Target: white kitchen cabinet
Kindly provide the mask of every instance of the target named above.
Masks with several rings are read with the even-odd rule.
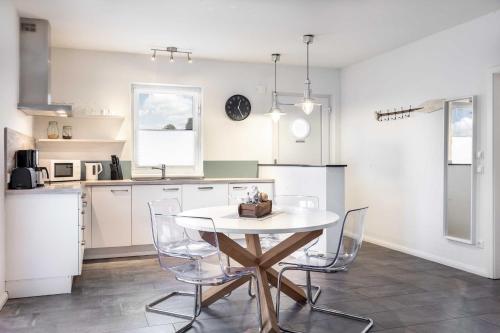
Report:
[[[92,194],[91,187],[87,187],[82,194],[82,211],[83,223],[82,228],[84,232],[83,233],[84,248],[92,248],[92,233],[91,212]]]
[[[71,292],[72,277],[79,274],[81,266],[80,255],[80,234],[81,214],[80,210],[81,194],[76,192],[70,193],[58,193],[10,194],[6,195],[6,287],[10,298],[27,297]]]
[[[182,196],[182,206],[183,210],[186,210],[213,206],[226,205],[228,204],[228,184],[189,184],[183,185]]]
[[[246,198],[252,187],[256,185],[260,192],[264,192],[267,193],[270,199],[274,199],[274,183],[229,183],[229,204],[235,204],[239,203],[239,198]]]
[[[92,203],[91,207],[92,221],[92,248],[112,247],[131,246],[131,205],[132,191],[131,186],[97,186],[92,188]]]
[[[182,206],[182,185],[136,185],[132,187],[132,245],[139,245],[152,244],[153,242],[149,208],[147,203],[151,201],[165,199],[177,199]]]

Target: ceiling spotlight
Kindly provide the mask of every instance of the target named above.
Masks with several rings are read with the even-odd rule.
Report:
[[[192,59],[191,56],[192,52],[191,51],[187,51],[179,50],[177,47],[171,46],[163,48],[152,48],[151,51],[153,51],[151,58],[151,60],[155,62],[157,53],[165,52],[170,54],[169,59],[170,63],[175,63],[174,54],[186,54],[188,63],[192,63]]]

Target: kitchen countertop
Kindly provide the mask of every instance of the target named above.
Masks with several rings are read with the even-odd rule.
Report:
[[[255,183],[265,183],[274,182],[274,179],[246,178],[201,178],[197,179],[191,178],[182,178],[178,179],[169,179],[163,180],[159,179],[143,180],[134,180],[130,179],[120,180],[108,180],[86,181],[62,182],[58,183],[54,182],[50,184],[46,183],[44,187],[38,187],[34,189],[16,190],[6,189],[5,194],[50,194],[73,193],[80,193],[84,191],[85,186],[122,186],[145,185],[172,185],[195,184],[220,184]]]
[[[76,193],[80,193],[84,191],[84,185],[80,182],[63,182],[59,183],[45,184],[45,186],[32,189],[16,190],[8,189],[4,192],[9,195],[30,194],[55,194]]]
[[[265,183],[274,182],[274,179],[248,178],[181,178],[177,179],[173,178],[174,179],[169,179],[161,180],[163,179],[139,180],[126,179],[124,180],[108,180],[88,181],[84,181],[85,186],[119,186],[142,185],[171,185],[194,184],[216,184],[239,183]]]

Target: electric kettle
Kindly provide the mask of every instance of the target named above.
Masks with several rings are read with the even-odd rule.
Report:
[[[101,163],[85,163],[86,175],[86,179],[87,181],[98,180],[98,175],[103,172],[103,167]]]

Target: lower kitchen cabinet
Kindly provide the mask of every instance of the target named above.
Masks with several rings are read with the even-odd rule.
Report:
[[[81,193],[73,192],[72,193],[24,194],[10,194],[6,195],[6,288],[10,298],[26,297],[65,293],[71,293],[73,276],[80,275],[83,254],[81,245],[83,241],[81,210]]]
[[[132,246],[131,223],[132,186],[96,186],[92,188],[92,205],[91,209],[92,219],[92,248]]]
[[[177,199],[182,206],[182,185],[136,185],[132,187],[132,245],[138,245],[153,244],[151,222],[148,202],[163,199]]]
[[[186,184],[188,185],[183,185],[182,200],[183,204],[182,207],[183,211],[193,209],[213,206],[228,205],[228,184]]]

